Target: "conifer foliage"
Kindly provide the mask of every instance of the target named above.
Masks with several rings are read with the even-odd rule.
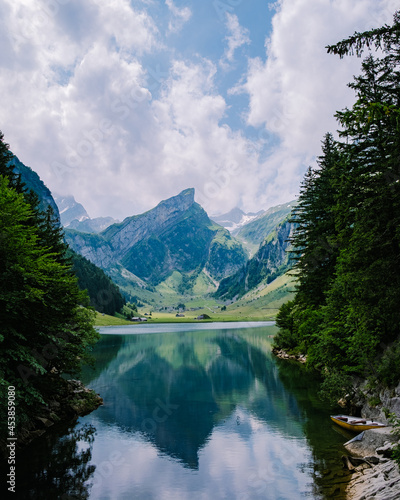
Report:
[[[356,93],[356,101],[352,108],[337,112],[336,117],[340,125],[339,140],[335,141],[330,133],[325,136],[317,168],[308,170],[301,188],[300,199],[292,220],[298,224],[293,240],[294,271],[298,278],[297,294],[293,301],[281,308],[277,321],[280,331],[275,341],[277,346],[307,352],[310,365],[327,368],[326,373],[355,373],[367,376],[373,373],[389,386],[400,380],[400,159],[400,13],[395,13],[393,24],[363,33],[356,33],[348,39],[328,48],[328,52],[344,56],[355,52],[359,56],[367,49],[380,48],[380,57],[370,52],[362,63],[362,72],[349,86]]]
[[[94,312],[88,308],[87,293],[80,290],[66,254],[66,246],[63,241],[61,230],[55,225],[50,213],[41,213],[37,207],[37,200],[33,194],[25,191],[24,186],[8,165],[11,156],[0,132],[0,346],[1,350],[0,365],[1,409],[5,410],[6,399],[4,393],[8,386],[15,386],[19,421],[30,419],[40,405],[45,404],[48,392],[55,379],[63,374],[76,375],[79,371],[82,362],[90,359],[88,349],[99,337],[93,326]],[[2,426],[7,421],[3,417]]]
[[[78,279],[78,284],[81,289],[87,291],[89,296],[91,306],[95,308],[97,312],[113,315],[117,312],[121,311],[126,302],[118,287],[106,273],[87,259],[73,251],[69,247],[67,255],[71,258],[74,272]]]

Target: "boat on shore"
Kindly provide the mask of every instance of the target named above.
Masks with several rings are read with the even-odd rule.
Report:
[[[330,417],[333,422],[345,429],[349,430],[353,432],[361,432],[365,430],[386,427],[386,425],[375,421],[346,415],[336,415]]]

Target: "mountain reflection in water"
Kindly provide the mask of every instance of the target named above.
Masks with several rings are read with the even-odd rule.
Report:
[[[300,365],[276,359],[271,352],[271,335],[277,330],[272,326],[184,331],[184,325],[178,325],[175,332],[153,333],[146,335],[113,334],[103,335],[95,349],[96,370],[84,372],[83,381],[102,395],[105,405],[79,421],[77,429],[86,424],[96,427],[96,436],[91,446],[90,466],[94,467],[87,485],[89,499],[204,499],[235,498],[242,500],[267,498],[271,500],[305,498],[341,498],[346,479],[340,471],[341,444],[346,440],[331,428],[328,417],[330,411],[316,397],[317,383]],[[114,333],[119,330],[102,329],[101,332]]]

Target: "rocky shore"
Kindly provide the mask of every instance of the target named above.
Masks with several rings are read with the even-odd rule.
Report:
[[[377,386],[371,387],[368,381],[361,379],[354,379],[352,395],[347,395],[344,401],[345,405],[358,409],[358,413],[364,418],[377,420],[383,423],[389,424],[388,414],[392,413],[396,415],[400,418],[400,383],[394,388],[388,388]]]
[[[351,500],[400,500],[400,472],[399,467],[395,461],[391,459],[392,447],[400,441],[391,432],[389,413],[393,414],[400,418],[400,383],[394,388],[388,388],[377,386],[372,387],[368,381],[360,379],[354,379],[352,394],[346,395],[339,403],[349,414],[360,415],[364,418],[379,421],[386,424],[386,428],[368,430],[364,432],[361,439],[349,442],[344,445],[349,454],[343,456],[344,468],[349,470],[351,476],[346,488],[346,499]],[[302,363],[306,363],[306,356],[300,354],[292,355],[280,349],[273,349],[273,353],[279,358],[295,360]]]
[[[355,379],[353,386],[353,395],[347,395],[342,403],[346,406],[356,410],[362,417],[376,420],[389,425],[385,428],[365,431],[362,440],[353,442],[345,445],[346,449],[354,456],[366,458],[371,465],[365,465],[354,470],[346,491],[349,500],[367,500],[371,498],[382,500],[400,499],[400,475],[399,466],[391,458],[392,446],[400,441],[391,432],[390,422],[388,416],[390,412],[400,418],[400,383],[394,388],[388,388],[377,386],[371,387],[367,380]]]
[[[41,436],[50,428],[55,424],[72,422],[79,417],[87,414],[93,411],[103,404],[102,398],[93,391],[85,387],[81,381],[77,380],[65,380],[58,377],[55,387],[46,404],[38,407],[30,421],[18,428],[17,437],[17,448],[23,448],[37,437]],[[5,443],[1,442],[1,449],[2,455],[6,458],[6,450]]]
[[[284,359],[289,359],[297,361],[301,363],[305,364],[307,359],[306,355],[300,354],[292,354],[294,355],[289,354],[285,351],[282,349],[273,348],[272,350],[273,354],[279,358]]]
[[[362,439],[349,442],[344,445],[350,455],[349,457],[343,457],[345,462],[352,473],[352,475],[346,489],[347,500],[366,500],[370,499],[383,500],[394,500],[400,498],[400,474],[399,467],[395,461],[391,460],[392,447],[397,442],[391,431],[391,427],[369,430],[363,432]],[[360,457],[364,460],[355,460],[351,457]]]

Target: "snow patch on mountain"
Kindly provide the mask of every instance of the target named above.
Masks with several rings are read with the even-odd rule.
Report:
[[[264,214],[264,211],[262,210],[256,213],[244,213],[240,208],[236,207],[226,214],[210,216],[212,220],[232,232],[240,228]]]
[[[99,217],[92,220],[82,204],[78,203],[72,195],[65,196],[55,195],[54,198],[59,210],[62,225],[66,228],[75,229],[80,232],[87,233],[98,233],[104,230],[113,224],[120,222],[110,217]]]

